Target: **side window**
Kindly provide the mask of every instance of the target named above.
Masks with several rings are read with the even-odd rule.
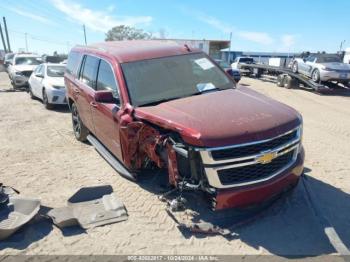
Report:
[[[42,65],[39,65],[39,67],[38,65],[34,71],[34,74],[36,74],[40,72]]]
[[[46,66],[42,65],[39,72],[41,75],[45,76],[45,67]]]
[[[81,54],[77,52],[70,52],[69,56],[68,54],[68,59],[66,68],[66,72],[75,76],[76,76],[78,66],[81,58]]]
[[[80,77],[80,80],[87,85],[95,89],[96,79],[97,70],[98,66],[99,60],[98,58],[87,55],[85,58],[84,66],[83,66]]]
[[[97,90],[108,90],[112,91],[115,98],[119,99],[119,93],[117,83],[116,84],[114,73],[110,65],[106,61],[102,60],[101,61],[99,67],[97,79]]]
[[[311,56],[307,58],[306,61],[310,62],[314,62],[315,61],[315,57],[313,56]]]

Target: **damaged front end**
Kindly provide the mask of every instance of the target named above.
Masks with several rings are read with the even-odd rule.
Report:
[[[302,172],[304,157],[304,151],[301,143],[302,125],[280,135],[267,139],[250,143],[240,144],[224,147],[208,147],[200,146],[200,134],[170,121],[161,121],[155,117],[139,113],[129,117],[130,121],[122,125],[120,133],[124,164],[130,170],[136,172],[151,166],[168,170],[168,183],[179,192],[179,203],[173,203],[173,206],[180,206],[182,192],[186,190],[206,192],[208,206],[215,210],[234,208],[239,208],[258,205],[266,201],[296,185]],[[193,142],[191,146],[189,140]]]
[[[179,191],[188,190],[202,190],[211,193],[215,192],[213,188],[208,187],[207,179],[204,173],[204,168],[201,161],[199,152],[195,150],[195,148],[188,145],[184,142],[179,134],[175,131],[152,123],[145,119],[137,118],[137,121],[131,121],[122,126],[120,130],[121,145],[123,154],[123,161],[125,166],[130,170],[135,173],[147,168],[152,167],[163,169],[167,169],[168,173],[168,179],[169,185]]]

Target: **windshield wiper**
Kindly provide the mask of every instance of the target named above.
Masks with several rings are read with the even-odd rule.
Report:
[[[151,106],[160,104],[166,102],[173,100],[179,99],[184,97],[175,97],[173,98],[168,98],[155,101],[147,103],[140,105],[139,105],[140,107],[145,106]]]

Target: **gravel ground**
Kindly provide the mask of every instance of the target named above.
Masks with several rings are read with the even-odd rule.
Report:
[[[165,213],[164,203],[160,202],[152,189],[127,181],[119,176],[90,145],[75,141],[72,130],[69,111],[63,107],[51,111],[45,110],[41,102],[37,100],[31,100],[26,92],[12,92],[6,73],[0,73],[0,181],[21,191],[21,195],[40,197],[44,206],[57,207],[64,206],[67,199],[81,187],[111,184],[129,211],[129,219],[124,222],[84,231],[77,229],[59,230],[48,222],[32,223],[7,240],[0,242],[0,255],[10,254],[175,254],[275,254],[283,256],[292,255],[322,255],[335,253],[324,234],[318,219],[308,205],[301,183],[292,194],[269,209],[258,219],[236,230],[236,237],[228,239],[221,236],[195,235],[186,234],[178,229],[175,222]],[[289,90],[278,88],[267,79],[263,81],[243,78],[241,83],[291,106],[301,112],[304,118],[304,143],[306,151],[306,159],[305,172],[309,178],[308,183],[317,197],[323,212],[335,227],[345,244],[350,248],[350,141],[350,98],[345,96],[322,96],[303,90]]]

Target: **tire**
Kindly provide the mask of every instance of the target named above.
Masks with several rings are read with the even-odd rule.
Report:
[[[284,83],[284,78],[286,77],[282,74],[281,74],[277,76],[277,83],[276,83],[278,87],[283,87]]]
[[[30,96],[31,99],[35,99],[35,96],[33,94],[32,89],[30,85],[29,83],[29,85],[28,92]]]
[[[298,63],[296,62],[294,62],[292,66],[292,72],[294,73],[298,73]]]
[[[42,95],[43,99],[42,99],[43,101],[43,105],[44,103],[45,108],[49,110],[53,108],[53,105],[49,103],[47,95],[45,89],[43,89],[43,91]]]
[[[283,86],[288,89],[296,88],[298,84],[298,81],[294,78],[292,78],[292,77],[288,75],[289,76],[285,76],[283,82]]]
[[[78,110],[74,102],[71,106],[72,117],[72,121],[73,131],[75,136],[77,140],[83,142],[87,140],[87,137],[89,133],[89,131],[85,126],[81,120],[79,115]]]
[[[318,69],[316,69],[312,72],[311,76],[312,80],[316,83],[319,83],[320,81],[320,73]]]

